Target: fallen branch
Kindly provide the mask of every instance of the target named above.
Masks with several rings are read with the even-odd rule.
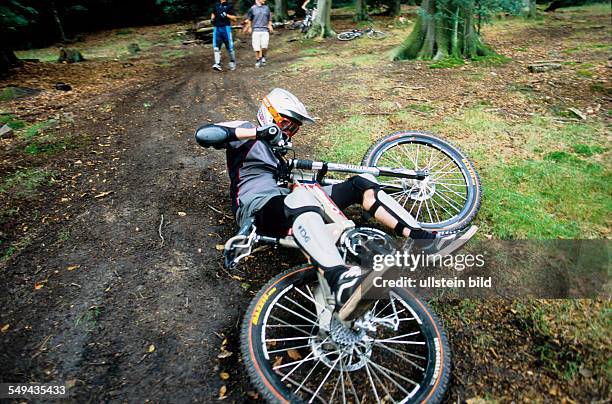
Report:
[[[159,246],[163,246],[164,242],[164,238],[162,234],[162,228],[164,221],[164,217],[162,213],[161,217],[161,221],[158,228],[158,232],[159,236],[161,239],[161,245]]]
[[[206,204],[210,209],[217,213],[222,215],[227,218],[232,219],[232,217],[221,211],[215,208],[209,204]]]

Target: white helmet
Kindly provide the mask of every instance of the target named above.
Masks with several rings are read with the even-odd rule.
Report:
[[[270,125],[276,123],[272,114],[266,104],[266,99],[276,112],[282,116],[296,120],[301,123],[314,123],[314,119],[310,116],[303,103],[298,100],[298,98],[288,91],[280,88],[274,88],[264,99],[257,113],[257,119],[261,127],[262,126]]]

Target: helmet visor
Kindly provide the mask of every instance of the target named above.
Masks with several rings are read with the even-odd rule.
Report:
[[[299,121],[284,117],[281,117],[280,122],[277,123],[279,127],[285,135],[291,137],[296,134],[299,129],[301,125],[301,122]]]

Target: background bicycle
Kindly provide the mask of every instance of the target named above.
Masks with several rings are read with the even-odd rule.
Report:
[[[386,37],[386,34],[384,32],[376,30],[370,27],[362,30],[360,29],[354,29],[350,31],[346,31],[338,34],[336,39],[343,41],[348,41],[365,35],[369,38],[374,39],[381,39]]]

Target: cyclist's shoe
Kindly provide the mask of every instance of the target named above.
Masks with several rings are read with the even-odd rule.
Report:
[[[220,64],[216,63],[211,67],[215,70],[218,71],[222,71],[222,68]]]
[[[259,59],[258,61],[257,59],[257,63],[256,61],[255,67],[258,68],[262,66],[261,59]]]
[[[476,226],[471,226],[454,233],[444,235],[436,234],[435,239],[425,240],[420,240],[416,243],[420,243],[420,248],[423,253],[428,256],[446,256],[455,252],[465,245],[473,236],[479,228]]]
[[[234,61],[230,61],[228,66],[231,71],[235,70],[236,68],[236,63]]]
[[[330,268],[324,270],[324,275],[334,296],[337,311],[344,305],[357,290],[365,277],[365,274],[359,266],[352,266],[341,265]]]
[[[266,65],[266,61],[265,57],[262,57],[261,60],[261,66],[265,66]]]

